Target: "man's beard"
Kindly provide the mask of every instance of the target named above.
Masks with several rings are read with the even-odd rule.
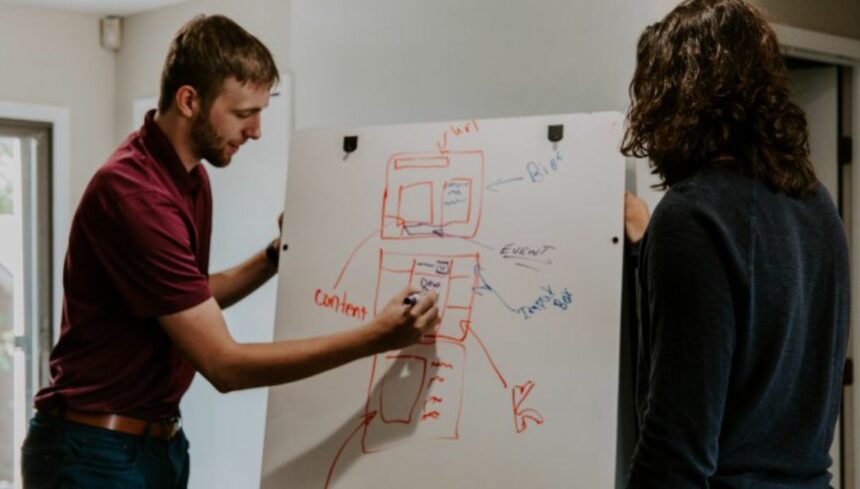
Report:
[[[193,121],[191,128],[191,141],[195,155],[199,158],[205,159],[214,166],[220,168],[226,167],[231,162],[231,156],[225,154],[226,141],[220,137],[210,123],[208,110],[206,113],[199,113]]]

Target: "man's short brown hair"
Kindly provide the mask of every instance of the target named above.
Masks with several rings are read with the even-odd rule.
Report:
[[[179,88],[186,85],[193,87],[201,98],[204,111],[208,109],[219,94],[224,81],[232,77],[241,83],[250,82],[257,85],[273,87],[279,80],[278,70],[270,51],[255,37],[227,17],[219,15],[205,16],[201,15],[186,23],[177,33],[170,47],[164,66],[161,79],[161,90],[158,108],[159,112],[166,112],[171,107],[175,95]]]

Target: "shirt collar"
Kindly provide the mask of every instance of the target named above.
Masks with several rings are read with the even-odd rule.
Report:
[[[200,164],[196,165],[189,173],[186,169],[169,139],[154,120],[156,110],[147,111],[141,133],[145,145],[150,151],[156,161],[166,169],[180,190],[185,193],[192,193],[199,189],[202,181]]]

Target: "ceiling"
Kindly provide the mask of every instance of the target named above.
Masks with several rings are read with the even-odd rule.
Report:
[[[46,8],[69,11],[83,12],[92,14],[125,16],[173,4],[181,3],[188,0],[0,0],[0,4],[6,4]]]

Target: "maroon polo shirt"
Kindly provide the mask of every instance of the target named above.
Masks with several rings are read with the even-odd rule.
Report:
[[[196,371],[172,343],[157,321],[158,316],[178,312],[199,304],[211,297],[208,280],[212,203],[208,177],[202,164],[187,172],[167,137],[153,120],[154,112],[148,113],[141,129],[131,134],[96,173],[85,192],[73,220],[64,268],[64,301],[61,336],[50,357],[52,384],[35,395],[35,406],[42,411],[58,407],[94,413],[114,413],[146,419],[158,419],[176,415],[179,403]]]

